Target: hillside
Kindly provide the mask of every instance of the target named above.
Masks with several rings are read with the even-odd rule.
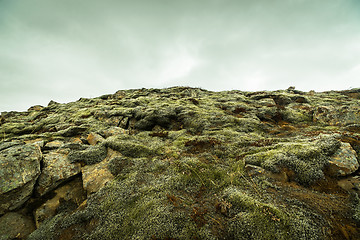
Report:
[[[62,104],[51,101],[46,107],[34,106],[25,112],[2,112],[0,119],[0,239],[160,239],[360,239],[360,174],[359,170],[360,142],[360,89],[324,92],[303,92],[290,88],[286,90],[257,92],[231,91],[213,92],[198,88],[175,87],[164,89],[147,89],[125,90],[91,99],[82,98],[75,102]]]

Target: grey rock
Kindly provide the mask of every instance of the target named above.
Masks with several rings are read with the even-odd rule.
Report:
[[[20,145],[5,149],[0,152],[0,214],[4,214],[6,212],[20,207],[32,194],[34,185],[40,173],[40,161],[42,157],[42,154],[39,146],[31,144],[24,145]]]
[[[56,187],[60,184],[76,174],[80,173],[81,169],[80,163],[72,163],[67,159],[67,155],[58,151],[59,152],[51,152],[47,154],[44,154],[43,159],[43,167],[42,172],[38,180],[38,185],[36,189],[38,194],[43,195]]]

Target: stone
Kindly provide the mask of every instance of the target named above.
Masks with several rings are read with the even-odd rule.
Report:
[[[44,148],[47,149],[56,149],[60,147],[64,144],[62,141],[56,140],[54,141],[52,141],[45,144]]]
[[[111,173],[108,167],[110,160],[118,156],[121,156],[121,154],[113,150],[109,149],[107,157],[101,162],[93,165],[88,165],[83,167],[82,170],[83,186],[86,191],[87,191],[88,195],[92,193],[96,192],[102,188],[109,181],[114,179],[114,177]]]
[[[26,238],[29,234],[35,230],[35,225],[31,218],[15,212],[8,212],[0,218],[0,239],[3,240],[22,239],[26,239]]]
[[[56,152],[52,152],[43,155],[43,167],[42,172],[38,180],[38,185],[36,189],[39,195],[43,195],[56,187],[63,182],[72,177],[80,173],[81,169],[80,163],[71,163],[67,158],[67,154],[58,151]]]
[[[342,179],[338,181],[338,185],[342,188],[347,191],[360,191],[360,176],[351,177],[353,176]]]
[[[357,159],[357,155],[355,151],[351,146],[349,143],[345,143],[341,142],[341,146],[340,147],[335,154],[331,156],[329,160],[329,164],[327,168],[327,174],[331,176],[345,176],[355,172],[359,167],[359,164]]]
[[[360,124],[351,124],[349,125],[348,125],[344,128],[345,130],[357,133],[360,133]]]
[[[33,191],[34,185],[40,173],[40,162],[42,155],[39,145],[27,144],[24,145],[17,145],[0,151],[0,215],[5,213],[5,212],[13,210],[19,207],[29,199]]]
[[[265,99],[260,99],[258,102],[258,104],[264,106],[268,107],[272,107],[276,106],[276,102],[271,98],[263,98]]]
[[[93,164],[98,163],[105,159],[107,155],[107,148],[104,144],[100,144],[95,146],[90,146],[90,147],[84,150],[78,151],[72,151],[68,156],[69,161],[72,163],[78,162],[86,164]]]
[[[337,126],[345,126],[353,124],[356,124],[360,122],[360,107],[356,106],[338,106],[340,107],[332,106],[318,106],[315,110],[313,116],[313,121],[316,122],[328,125]]]
[[[31,107],[27,110],[30,111],[41,111],[44,107],[40,105],[36,105]]]
[[[107,138],[111,136],[116,135],[129,134],[129,130],[126,130],[122,128],[118,127],[113,127],[113,126],[109,128],[103,131],[102,131],[101,135],[102,133],[104,137]]]
[[[86,193],[82,187],[82,183],[81,178],[77,178],[72,181],[62,186],[55,190],[54,189],[55,196],[47,201],[34,211],[34,217],[37,229],[41,224],[45,220],[54,216],[58,213],[62,211],[73,211],[83,203],[86,199]]]
[[[263,168],[255,165],[247,164],[245,165],[245,169],[248,175],[251,176],[255,176],[264,174],[266,170]]]
[[[255,176],[264,176],[268,177],[277,181],[284,182],[288,182],[289,180],[287,173],[292,172],[289,170],[284,168],[281,172],[280,170],[279,173],[274,173],[256,165],[246,164],[245,167],[246,173],[247,171],[248,176],[252,177]]]
[[[69,126],[71,127],[66,128],[68,129],[62,130],[58,132],[61,136],[68,137],[76,136],[81,134],[88,129],[86,128],[88,127],[82,126]]]
[[[45,143],[44,140],[40,139],[35,139],[33,140],[23,141],[27,144],[33,144],[37,145],[41,148],[44,147]]]
[[[87,140],[90,145],[96,145],[98,143],[103,141],[105,139],[102,136],[96,133],[92,133],[94,132],[91,133],[88,135],[86,140]]]

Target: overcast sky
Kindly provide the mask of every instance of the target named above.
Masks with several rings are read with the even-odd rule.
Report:
[[[339,90],[360,87],[360,0],[354,0],[83,0],[0,0],[0,111],[24,111],[37,104],[46,106],[50,100],[61,102],[75,101],[81,97],[95,97],[122,89],[141,88],[160,88],[179,85],[205,88],[209,90],[228,90],[235,89],[247,91],[284,89],[294,85],[298,90],[309,91]]]

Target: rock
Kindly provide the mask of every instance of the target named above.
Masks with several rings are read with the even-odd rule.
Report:
[[[329,105],[331,106],[318,106],[315,110],[313,116],[313,121],[316,122],[328,125],[337,126],[345,126],[353,124],[356,124],[360,122],[360,107],[355,105],[356,106],[338,106],[340,107]]]
[[[43,195],[56,187],[60,184],[76,174],[80,173],[81,169],[80,163],[71,163],[67,158],[67,154],[58,151],[56,152],[52,152],[43,155],[43,167],[42,172],[38,180],[38,185],[36,189],[38,194]]]
[[[103,131],[102,132],[101,134],[106,138],[107,138],[114,135],[128,134],[129,132],[129,131],[119,127],[111,127]]]
[[[22,239],[26,239],[26,238],[29,234],[35,230],[35,225],[31,218],[15,212],[8,212],[0,218],[0,239],[3,240]]]
[[[103,144],[95,146],[91,146],[87,149],[79,151],[72,151],[68,156],[68,158],[71,163],[80,162],[87,164],[93,164],[98,163],[105,159],[107,155],[107,147]]]
[[[0,153],[0,215],[19,207],[30,197],[37,179],[40,174],[40,162],[42,155],[39,146],[30,144],[19,145],[4,149]]]
[[[64,144],[62,141],[56,140],[54,141],[53,141],[46,143],[44,147],[46,149],[50,149],[48,150],[52,149],[56,149],[60,147]]]
[[[357,133],[360,133],[360,124],[352,124],[345,126],[344,130],[345,128],[345,130]]]
[[[74,180],[55,190],[54,189],[55,196],[47,201],[34,211],[34,217],[37,229],[43,221],[54,216],[58,213],[64,211],[73,211],[85,201],[86,197],[86,193],[82,187],[82,183],[81,178],[76,178]]]
[[[41,148],[44,147],[45,143],[44,140],[40,139],[35,139],[33,140],[23,141],[27,144],[33,144],[37,145]]]
[[[0,144],[0,152],[5,149],[18,145],[22,145],[24,143],[20,141],[12,141],[10,142],[4,142]]]
[[[264,168],[257,166],[249,164],[246,164],[245,166],[245,170],[246,170],[249,176],[253,176],[260,175],[264,174],[266,170]]]
[[[351,146],[349,143],[344,143],[342,142],[340,147],[336,153],[329,159],[329,165],[327,168],[327,174],[331,176],[345,176],[350,174],[354,172],[358,169],[359,165],[357,158],[357,155],[355,151]]]
[[[271,98],[262,98],[264,99],[260,99],[258,102],[258,104],[264,106],[268,107],[272,107],[276,106],[276,102]]]
[[[40,105],[36,105],[31,107],[27,110],[30,111],[41,111],[44,107]]]
[[[345,190],[349,191],[356,190],[356,191],[360,191],[360,176],[357,176],[353,177],[348,177],[344,179],[342,179],[338,181],[338,185]]]
[[[108,156],[102,162],[92,165],[88,165],[83,167],[82,170],[83,186],[86,191],[87,191],[88,195],[92,193],[96,192],[102,188],[107,182],[113,179],[114,179],[114,177],[111,173],[108,168],[109,162],[114,158],[118,156],[121,156],[121,154],[117,152],[110,149],[108,151]]]
[[[70,127],[64,130],[59,131],[58,133],[62,136],[66,137],[70,137],[74,136],[79,135],[88,129],[86,128],[88,127],[82,126],[70,126]]]
[[[94,132],[90,133],[87,137],[87,140],[90,145],[96,145],[98,143],[103,141],[105,139],[102,136],[96,133],[92,133]]]
[[[289,180],[289,176],[288,178],[287,172],[291,172],[290,170],[286,169],[286,170],[284,169],[278,173],[274,173],[270,171],[268,171],[261,167],[253,165],[247,164],[246,166],[245,164],[245,169],[250,177],[257,176],[265,176],[273,179],[277,181],[284,182],[288,182]]]

